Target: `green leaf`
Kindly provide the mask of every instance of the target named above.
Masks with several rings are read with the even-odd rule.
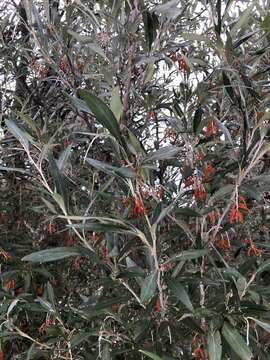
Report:
[[[75,256],[81,256],[81,252],[78,249],[69,247],[57,247],[55,248],[47,249],[32,253],[22,258],[22,261],[25,261],[37,263],[43,263],[60,260],[68,257]]]
[[[263,322],[259,320],[252,317],[249,317],[249,319],[251,319],[255,322],[262,328],[266,331],[270,333],[270,323]]]
[[[200,250],[188,250],[184,251],[181,253],[172,257],[163,264],[165,264],[176,261],[186,260],[190,260],[198,258],[204,256],[208,254],[208,250],[206,249],[202,249]]]
[[[220,332],[217,330],[211,330],[209,334],[208,332],[207,338],[208,352],[209,360],[221,360],[222,356],[222,349]]]
[[[168,147],[164,147],[148,155],[144,158],[143,163],[146,163],[161,160],[168,160],[174,158],[176,154],[180,151],[180,148],[171,146],[166,146]]]
[[[151,352],[143,350],[140,350],[138,351],[145,355],[149,358],[155,360],[162,360],[162,358],[155,354]]]
[[[177,215],[181,215],[189,217],[201,217],[202,215],[196,211],[190,208],[186,207],[187,208],[175,208],[174,213]]]
[[[231,30],[230,33],[232,38],[234,38],[236,35],[239,29],[243,28],[247,23],[254,7],[253,3],[252,5],[251,5],[247,8],[246,9],[240,16],[238,20]]]
[[[221,331],[223,336],[234,352],[238,355],[241,360],[251,360],[252,356],[252,353],[250,349],[247,345],[244,339],[241,335],[236,328],[232,327],[228,322],[224,322],[224,324]]]
[[[8,120],[7,118],[6,123],[6,124],[9,130],[20,143],[28,153],[29,150],[29,138],[31,136],[17,126],[17,124],[12,120]]]
[[[103,125],[106,129],[108,129],[112,136],[114,136],[119,143],[122,143],[122,140],[119,127],[117,120],[114,115],[110,108],[100,99],[97,96],[90,92],[85,90],[80,89],[79,91],[78,89],[78,94],[86,103],[96,118],[99,123]]]
[[[117,86],[113,88],[112,93],[110,107],[117,121],[119,121],[123,113],[123,106],[120,95],[120,90],[119,86]]]
[[[142,303],[147,303],[155,294],[157,286],[157,275],[156,271],[154,271],[151,273],[145,278],[142,285],[141,290],[140,298]]]
[[[146,42],[148,46],[148,50],[151,50],[152,43],[153,43],[156,37],[159,24],[158,18],[156,14],[152,12],[144,11],[143,14],[143,18],[145,34]]]
[[[203,113],[203,111],[200,105],[195,112],[193,120],[193,129],[194,133],[196,133],[199,126],[200,125]]]
[[[191,302],[188,294],[183,285],[181,284],[176,280],[171,278],[171,279],[168,280],[167,283],[169,287],[177,298],[181,301],[182,304],[186,306],[186,307],[189,311],[193,312],[194,310],[193,306]]]
[[[113,176],[119,176],[122,178],[133,178],[137,176],[136,172],[134,170],[127,167],[122,167],[118,168],[109,164],[96,160],[88,158],[87,157],[86,162],[97,169],[106,173]]]
[[[267,260],[265,261],[259,266],[257,270],[257,274],[262,272],[263,271],[264,271],[269,268],[270,268],[270,260]]]

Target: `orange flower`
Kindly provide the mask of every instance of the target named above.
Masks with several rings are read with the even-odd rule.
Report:
[[[161,307],[160,300],[158,297],[157,300],[154,306],[154,312],[159,314],[161,310]]]
[[[59,66],[59,67],[63,72],[67,72],[67,71],[69,67],[69,63],[68,59],[66,55],[64,55],[60,61]]]
[[[229,222],[231,225],[233,222],[233,221],[242,223],[243,225],[244,221],[244,214],[243,210],[249,212],[252,210],[248,208],[244,196],[239,196],[238,201],[238,203],[234,205],[231,211]]]
[[[251,243],[249,248],[247,252],[247,255],[250,256],[254,255],[258,257],[259,256],[262,254],[262,250],[258,249],[255,245]]]
[[[209,182],[212,178],[215,172],[215,170],[213,166],[211,166],[213,165],[209,163],[206,168],[204,172],[204,176],[205,182]]]
[[[212,210],[208,215],[210,221],[213,226],[216,222],[217,220],[217,214],[215,210]]]
[[[217,243],[217,247],[222,250],[224,251],[228,251],[230,248],[230,244],[228,239],[226,238],[221,238]]]
[[[213,134],[215,140],[218,134],[218,128],[216,122],[217,121],[212,120],[208,123],[206,131],[206,138],[210,138]]]
[[[170,128],[166,128],[165,131],[165,139],[167,139],[171,141],[171,142],[175,142],[177,138],[177,134],[176,131]]]
[[[203,150],[199,150],[199,151],[196,156],[196,160],[197,162],[200,161],[204,160],[205,156],[205,154],[201,151]]]
[[[12,290],[15,288],[15,281],[12,277],[11,279],[9,279],[6,285],[6,287],[7,291]]]
[[[201,348],[197,348],[196,350],[195,348],[194,354],[196,359],[206,360],[205,359],[205,353],[203,349]]]
[[[57,231],[57,225],[50,222],[47,227],[47,231],[49,235],[52,235],[56,233]]]
[[[68,233],[66,237],[66,246],[69,247],[73,247],[75,243],[75,239],[74,235]]]
[[[229,220],[230,225],[231,224],[235,221],[236,222],[240,222],[242,225],[244,222],[244,217],[242,212],[238,210],[237,206],[233,206],[233,208],[232,208]]]
[[[184,188],[192,186],[194,184],[194,180],[192,176],[189,177],[184,180]]]
[[[147,215],[147,211],[139,194],[136,194],[135,197],[135,201],[133,209],[133,217],[138,217]]]
[[[5,215],[2,213],[0,213],[0,225],[5,224],[6,220]]]
[[[205,189],[204,187],[203,189],[202,183],[198,181],[198,178],[196,178],[195,181],[195,196],[196,200],[203,201],[205,201],[207,194],[206,190]]]
[[[46,327],[50,327],[49,326],[54,324],[54,321],[51,319],[47,319],[39,326],[38,331],[41,335],[44,335],[46,331]]]
[[[187,63],[184,58],[180,57],[179,57],[177,61],[178,62],[178,66],[180,71],[187,72],[189,69],[189,67]]]

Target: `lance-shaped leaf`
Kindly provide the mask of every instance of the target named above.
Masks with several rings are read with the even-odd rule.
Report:
[[[222,328],[222,334],[225,339],[232,349],[239,357],[242,360],[251,360],[252,356],[252,353],[250,349],[241,335],[236,328],[232,327],[228,322],[225,322]]]
[[[170,279],[166,282],[173,293],[177,298],[189,311],[193,312],[194,309],[187,292],[184,287],[184,286],[174,279]]]
[[[80,89],[79,91],[78,89],[78,94],[86,103],[96,118],[98,122],[104,126],[110,132],[112,136],[114,136],[119,143],[122,143],[122,140],[119,127],[117,120],[114,115],[110,108],[100,99],[97,96],[90,92],[85,90]]]
[[[75,256],[80,256],[81,254],[80,250],[70,247],[56,247],[58,248],[54,248],[43,250],[36,252],[30,254],[22,258],[22,261],[25,261],[37,263],[43,263],[60,260],[68,257]]]
[[[20,128],[18,126],[13,120],[8,120],[7,118],[6,123],[6,124],[9,130],[20,143],[28,153],[29,150],[29,141],[30,135],[28,134]]]
[[[209,360],[221,360],[222,356],[222,349],[220,332],[217,330],[211,330],[207,337],[208,352]]]
[[[149,358],[153,360],[162,360],[162,358],[155,354],[151,352],[143,350],[139,350],[141,353],[145,355]]]
[[[144,280],[141,289],[141,293],[140,298],[142,302],[143,303],[147,303],[155,294],[157,286],[157,275],[156,271],[152,271]]]
[[[136,173],[134,170],[127,167],[121,167],[119,168],[103,162],[89,158],[88,159],[87,157],[86,162],[95,168],[104,172],[110,175],[115,176],[119,176],[123,178],[131,178],[136,177]]]
[[[167,146],[158,150],[147,155],[143,161],[143,163],[147,163],[160,160],[168,160],[174,158],[176,155],[180,150],[180,148],[171,146]]]

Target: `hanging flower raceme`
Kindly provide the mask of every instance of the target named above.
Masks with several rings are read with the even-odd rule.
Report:
[[[218,135],[218,128],[217,124],[215,120],[210,120],[212,121],[209,121],[207,126],[206,133],[206,138],[210,138],[212,136],[216,139]]]
[[[247,254],[249,256],[253,256],[253,255],[257,257],[262,255],[262,250],[258,249],[256,245],[253,243],[251,239],[248,239],[244,241],[245,245],[246,243],[248,247]]]
[[[212,178],[215,173],[215,170],[213,166],[211,166],[213,165],[209,163],[205,169],[204,172],[204,178],[205,182],[209,182]]]
[[[198,359],[205,360],[206,356],[205,358],[205,353],[203,349],[201,348],[197,348],[194,352],[195,359]]]
[[[136,194],[135,197],[134,205],[133,210],[133,217],[139,217],[147,215],[147,211],[139,194]]]
[[[192,186],[194,184],[194,180],[192,176],[189,177],[184,180],[184,188],[186,188]]]
[[[7,281],[6,286],[7,291],[14,290],[15,288],[15,280],[12,278],[11,278]]]
[[[229,222],[231,225],[234,221],[236,222],[240,222],[242,225],[244,222],[244,216],[245,212],[249,212],[248,213],[251,211],[247,206],[246,201],[244,196],[239,196],[238,201],[239,202],[236,202],[231,211]]]
[[[201,181],[196,177],[195,180],[195,196],[196,200],[201,201],[205,201],[207,194],[207,193],[204,187],[203,186]]]

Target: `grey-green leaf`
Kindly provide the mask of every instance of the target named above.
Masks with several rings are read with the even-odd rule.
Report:
[[[223,336],[234,352],[238,355],[241,360],[250,360],[252,357],[252,353],[250,349],[241,335],[236,328],[232,327],[228,322],[225,322],[223,326],[221,331]]]
[[[80,89],[79,91],[78,89],[78,94],[86,103],[96,118],[98,122],[108,129],[108,130],[116,139],[120,144],[122,141],[120,131],[117,120],[114,115],[110,108],[100,99],[97,96],[90,92],[85,90]]]
[[[29,254],[22,258],[22,261],[25,261],[37,263],[43,263],[60,260],[68,257],[75,256],[81,256],[81,252],[78,249],[70,247],[56,247],[58,248],[54,248],[43,250]]]
[[[193,312],[194,309],[189,297],[189,296],[183,285],[181,284],[176,280],[171,278],[172,279],[169,279],[167,283],[169,287],[177,298],[189,311]]]
[[[210,331],[210,332],[207,337],[207,343],[209,360],[221,360],[222,356],[222,351],[221,336],[219,331],[217,330],[213,330],[215,331]]]
[[[156,289],[157,285],[157,275],[156,271],[153,271],[144,279],[141,290],[140,298],[142,302],[143,303],[147,303],[155,294]]]

